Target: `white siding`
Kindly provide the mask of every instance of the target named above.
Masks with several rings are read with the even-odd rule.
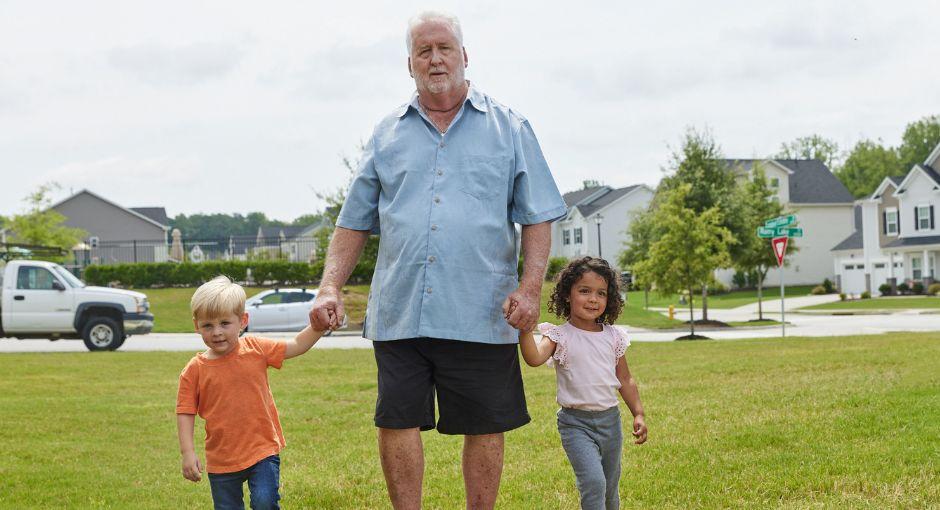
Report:
[[[900,237],[919,237],[940,235],[940,226],[935,215],[933,229],[915,229],[915,208],[920,205],[934,205],[934,215],[940,214],[940,207],[938,207],[937,192],[932,189],[938,185],[920,171],[915,170],[903,193],[899,196],[901,229]]]

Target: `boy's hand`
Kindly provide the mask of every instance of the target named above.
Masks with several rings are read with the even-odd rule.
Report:
[[[648,433],[647,427],[645,423],[645,419],[643,415],[638,415],[634,417],[633,430],[633,436],[637,438],[634,442],[638,445],[646,442]]]
[[[194,482],[199,482],[201,479],[201,474],[202,468],[198,456],[194,453],[188,453],[183,456],[182,463],[182,473],[184,478]]]

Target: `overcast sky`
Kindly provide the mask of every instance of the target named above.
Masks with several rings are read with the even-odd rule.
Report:
[[[43,182],[60,182],[57,200],[85,187],[126,207],[165,206],[168,214],[261,211],[285,221],[323,207],[314,192],[333,190],[346,182],[341,155],[352,155],[380,118],[410,98],[414,85],[407,73],[404,28],[409,17],[425,8],[448,10],[461,17],[470,64],[467,74],[481,89],[527,116],[534,128],[562,192],[577,189],[586,178],[617,187],[641,183],[656,185],[686,126],[709,127],[728,157],[764,156],[796,137],[819,132],[849,149],[860,138],[880,138],[895,146],[906,123],[940,112],[940,2],[826,1],[547,2],[543,1],[412,2],[315,2],[71,1],[49,2],[0,0],[0,215],[22,211],[22,198]]]

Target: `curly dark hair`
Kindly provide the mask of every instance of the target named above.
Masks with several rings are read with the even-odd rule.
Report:
[[[620,314],[624,303],[620,293],[618,276],[606,260],[596,257],[586,256],[572,261],[557,275],[556,284],[548,304],[549,311],[562,318],[569,319],[571,314],[569,298],[572,286],[587,272],[594,272],[606,280],[608,286],[607,291],[607,302],[605,310],[596,320],[597,323],[613,324]]]

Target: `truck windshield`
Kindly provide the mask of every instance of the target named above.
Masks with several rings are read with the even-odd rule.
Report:
[[[70,272],[61,266],[55,265],[53,267],[56,273],[68,282],[69,285],[75,288],[81,288],[85,287],[85,283],[76,277]]]

